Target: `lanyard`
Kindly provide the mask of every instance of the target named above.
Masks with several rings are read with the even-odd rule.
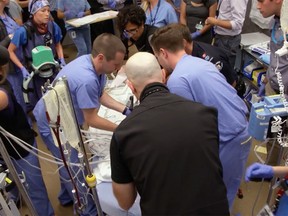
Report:
[[[271,36],[272,41],[276,44],[281,43],[284,39],[283,35],[280,36],[278,40],[277,38],[276,40],[275,35],[276,30],[277,22],[275,22],[272,29]]]
[[[216,13],[216,19],[219,15],[219,12],[221,4],[222,4],[223,0],[219,0],[217,1],[218,3]]]
[[[152,27],[155,23],[155,22],[159,9],[160,5],[160,1],[162,0],[158,0],[156,12],[153,19],[152,15],[152,11],[150,1],[149,4],[149,8],[150,14],[151,23]]]

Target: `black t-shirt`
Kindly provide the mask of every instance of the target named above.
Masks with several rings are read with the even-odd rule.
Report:
[[[193,41],[193,45],[192,56],[198,57],[210,62],[214,64],[217,68],[225,77],[228,83],[230,84],[234,83],[237,79],[237,75],[235,71],[229,62],[229,51],[222,48],[216,47],[209,44],[196,41]]]
[[[153,34],[156,31],[157,27],[145,24],[144,27],[143,33],[142,34],[137,41],[136,41],[131,38],[132,45],[130,46],[132,46],[134,43],[137,48],[139,52],[148,52],[154,54],[153,51],[152,47],[151,47],[149,42],[150,38]],[[126,56],[126,60],[128,57],[128,39],[125,38],[123,41],[123,42],[126,47],[127,51]]]
[[[18,138],[22,140],[31,145],[35,144],[34,143],[34,133],[29,124],[26,116],[21,106],[17,102],[15,97],[12,92],[10,84],[6,80],[6,82],[0,85],[0,89],[5,91],[8,95],[9,102],[8,107],[0,112],[0,124],[4,129]],[[0,132],[0,136],[10,156],[16,159],[27,156],[30,153],[27,151],[14,141],[11,139],[5,137]]]
[[[145,88],[140,98],[141,102],[125,120],[118,126],[113,135],[110,146],[112,177],[113,181],[120,184],[134,182],[141,198],[140,202],[142,215],[219,215],[224,216],[229,214],[225,185],[222,179],[222,168],[219,157],[217,111],[213,108],[207,107],[170,93],[166,87],[159,83],[155,83]]]

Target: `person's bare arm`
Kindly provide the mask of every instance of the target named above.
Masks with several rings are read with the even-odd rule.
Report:
[[[5,92],[1,90],[0,91],[0,111],[1,111],[7,107],[8,105],[8,97],[6,93],[7,92]]]
[[[221,20],[214,17],[208,17],[205,22],[206,25],[214,25],[227,29],[232,29],[232,25],[230,20]]]
[[[215,4],[214,4],[209,7],[209,17],[214,17],[216,16],[217,4],[216,2]],[[206,24],[205,22],[205,24],[201,30],[200,29],[201,34],[203,34],[211,29],[212,25],[210,24]]]
[[[22,1],[24,0],[17,0],[18,4],[23,8],[28,7],[29,1],[27,0]]]
[[[55,46],[55,47],[57,54],[58,58],[61,59],[59,58],[64,58],[63,50],[62,46],[60,42],[58,42]]]
[[[104,130],[113,131],[116,129],[117,125],[104,118],[100,117],[98,114],[98,109],[93,108],[91,109],[82,109],[82,110],[84,117],[85,121],[88,125],[89,126],[100,129]]]
[[[124,110],[126,106],[123,104],[117,101],[111,97],[108,93],[104,92],[103,93],[100,99],[101,104],[102,104],[107,107],[114,110],[120,112],[121,114]]]
[[[60,19],[64,19],[65,17],[64,11],[58,10],[57,11],[57,17]]]
[[[19,68],[22,68],[23,66],[22,64],[16,55],[15,52],[17,48],[13,43],[10,43],[8,49],[10,56],[11,61]]]
[[[187,25],[186,16],[186,3],[182,0],[181,1],[180,8],[180,12],[179,23],[182,24]]]
[[[281,177],[286,176],[288,173],[288,167],[286,166],[274,166],[273,168],[274,176]]]
[[[137,195],[137,192],[135,186],[133,182],[124,184],[120,184],[113,181],[112,180],[113,193],[117,200],[120,207],[125,210],[128,211],[134,203]]]
[[[90,9],[85,11],[84,16],[90,15],[91,13]]]

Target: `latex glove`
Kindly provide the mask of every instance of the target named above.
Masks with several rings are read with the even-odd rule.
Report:
[[[202,34],[201,33],[200,31],[195,31],[197,32],[193,32],[191,35],[193,41],[195,39]]]
[[[262,54],[260,57],[259,55],[259,59],[269,65],[270,63],[270,53],[268,54]]]
[[[266,84],[262,82],[259,88],[257,96],[260,97],[264,97],[265,95],[265,86]]]
[[[29,73],[25,67],[23,67],[20,69],[22,73],[24,79],[28,77],[29,75]]]
[[[65,65],[66,67],[66,63],[64,58],[60,58],[59,60],[60,64],[60,66],[62,69]]]
[[[69,11],[65,11],[64,14],[66,19],[68,20],[73,18],[76,16],[72,16],[74,15]]]
[[[84,16],[85,14],[85,12],[79,12],[77,15],[78,18],[80,18]]]
[[[116,0],[108,0],[108,6],[112,9],[114,9],[116,6]]]
[[[246,181],[253,181],[253,179],[257,179],[256,180],[260,178],[269,179],[273,178],[274,172],[272,166],[262,164],[258,163],[254,163],[246,169],[245,180]]]
[[[133,111],[127,107],[125,107],[124,111],[122,113],[123,115],[127,116]]]

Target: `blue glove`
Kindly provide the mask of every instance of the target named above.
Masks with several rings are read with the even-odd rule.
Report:
[[[263,55],[259,56],[259,59],[269,65],[270,63],[270,54],[261,54]]]
[[[60,58],[59,60],[61,69],[65,66],[66,66],[66,63],[64,58]]]
[[[262,164],[258,163],[254,163],[246,169],[245,180],[246,181],[253,181],[253,179],[258,179],[260,178],[269,179],[273,178],[274,172],[272,166]]]
[[[68,20],[73,18],[76,16],[72,16],[74,15],[69,11],[65,11],[64,14],[66,19]]]
[[[201,33],[200,31],[195,31],[197,32],[193,32],[191,35],[193,41],[195,39],[202,34]]]
[[[265,86],[266,84],[262,82],[259,88],[257,96],[260,97],[264,97],[265,95]]]
[[[114,9],[116,6],[116,0],[108,0],[108,6],[112,9]]]
[[[80,18],[84,16],[85,12],[79,12],[77,15],[78,18]]]
[[[127,107],[126,106],[122,113],[123,115],[127,116],[133,111]]]
[[[28,77],[29,75],[29,73],[25,67],[20,68],[21,71],[24,79]]]

